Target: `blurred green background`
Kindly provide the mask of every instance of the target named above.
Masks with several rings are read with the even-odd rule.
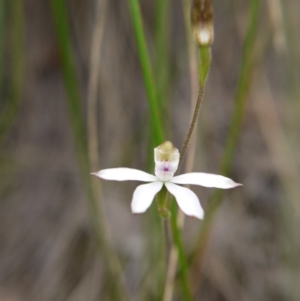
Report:
[[[130,202],[136,183],[92,182],[88,173],[105,168],[122,166],[151,171],[153,151],[150,115],[128,1],[112,0],[72,0],[66,1],[0,0],[0,288],[0,301],[121,300],[115,295],[115,275],[109,271],[111,251],[120,261],[124,282],[131,300],[158,300],[156,272],[160,264],[155,254],[155,242],[161,238],[160,228],[152,224],[158,221],[155,205],[142,216],[131,215]],[[199,117],[194,171],[219,173],[233,113],[239,96],[244,100],[239,115],[243,122],[229,176],[245,186],[225,193],[213,224],[201,267],[195,261],[190,269],[195,300],[224,301],[300,300],[300,158],[299,154],[300,140],[300,56],[300,9],[298,0],[239,1],[235,0],[214,0],[215,41],[212,47],[212,64]],[[189,125],[192,93],[189,49],[183,9],[190,1],[160,1],[140,0],[145,32],[160,103],[160,118],[165,130],[165,137],[180,149]],[[192,253],[202,222],[187,218],[183,237],[187,253]],[[259,3],[259,15],[251,46],[246,39],[253,3]],[[193,187],[205,209],[213,190]],[[176,282],[174,300],[183,300]],[[244,84],[242,92],[237,89]]]

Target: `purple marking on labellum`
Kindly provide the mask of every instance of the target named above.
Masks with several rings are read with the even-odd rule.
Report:
[[[169,171],[169,167],[166,167],[166,165],[163,169],[164,172],[168,172]]]

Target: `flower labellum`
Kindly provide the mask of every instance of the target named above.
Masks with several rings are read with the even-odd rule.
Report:
[[[165,182],[171,179],[176,171],[178,167],[180,155],[178,149],[175,148],[171,142],[167,141],[162,144],[156,148],[154,149],[155,167],[155,174],[157,178],[164,182]]]
[[[171,142],[166,141],[154,149],[155,169],[155,175],[150,174],[136,169],[126,168],[119,168],[105,169],[91,174],[106,180],[114,180],[118,181],[135,180],[149,183],[140,185],[135,189],[131,205],[131,209],[133,213],[143,213],[150,207],[157,193],[161,190],[164,184],[167,189],[175,198],[180,208],[186,215],[201,219],[203,218],[204,213],[198,198],[194,192],[187,188],[177,185],[178,184],[201,185],[199,186],[227,189],[233,188],[241,185],[224,176],[212,174],[196,172],[184,174],[177,176],[174,175],[178,167],[180,155],[178,149],[175,148]]]

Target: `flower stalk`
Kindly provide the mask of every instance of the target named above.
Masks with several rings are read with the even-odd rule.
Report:
[[[181,155],[179,164],[179,168],[181,165],[196,125],[199,114],[200,108],[204,95],[205,85],[211,65],[211,45],[213,42],[214,35],[213,26],[213,12],[212,5],[210,0],[194,0],[191,8],[190,19],[193,39],[199,50],[199,64],[198,68],[199,78],[199,90],[197,99],[189,128],[181,150]],[[192,300],[191,289],[189,285],[187,269],[187,263],[180,237],[180,226],[178,223],[178,211],[174,208],[171,218],[174,240],[177,247],[180,269],[181,273],[180,273],[184,296],[186,300]]]
[[[199,51],[199,63],[198,67],[199,77],[199,90],[194,112],[192,118],[188,131],[181,150],[181,156],[179,166],[181,166],[184,157],[191,138],[199,115],[200,108],[204,95],[205,85],[209,72],[211,64],[212,57],[211,56],[211,46],[213,42],[214,37],[213,22],[213,10],[212,5],[210,0],[194,0],[191,9],[191,15],[190,13],[192,34],[195,43],[198,47]]]
[[[165,186],[163,186],[161,190],[157,195],[156,197],[158,208],[158,212],[160,216],[162,219],[166,219],[170,217],[170,212],[168,208],[167,209],[168,203],[168,192]]]

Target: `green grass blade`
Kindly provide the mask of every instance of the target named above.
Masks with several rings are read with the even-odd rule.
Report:
[[[128,0],[135,37],[145,88],[150,111],[151,145],[151,149],[149,149],[149,156],[151,153],[151,164],[149,161],[152,171],[153,169],[153,147],[155,147],[162,143],[164,139],[163,122],[161,114],[161,104],[158,96],[151,63],[150,57],[148,52],[142,17],[138,0]],[[149,246],[150,254],[147,254],[149,259],[153,262],[153,258],[157,262],[159,262],[158,267],[152,280],[151,287],[153,287],[152,293],[155,294],[155,298],[159,298],[162,283],[161,279],[164,274],[162,268],[164,260],[163,249],[163,242],[160,219],[155,208],[151,208],[150,211],[151,215],[149,228],[152,234],[148,242]]]
[[[11,73],[10,78],[8,99],[5,104],[1,104],[0,121],[0,143],[4,140],[7,134],[13,125],[19,111],[21,103],[24,81],[25,43],[24,22],[24,11],[23,2],[20,0],[12,0],[8,2],[9,15],[8,13],[10,29],[10,51]],[[4,32],[5,24],[5,8],[4,1],[2,0],[0,2],[0,58],[1,80],[3,75],[4,51],[4,40],[5,36]],[[0,90],[2,93],[2,80]]]
[[[172,198],[171,211],[171,224],[174,243],[175,243],[178,253],[179,272],[178,276],[181,282],[182,292],[185,301],[192,301],[193,299],[190,285],[188,277],[188,264],[186,255],[184,249],[182,238],[182,232],[180,228],[177,223],[178,208],[177,205],[176,201]]]
[[[135,34],[138,52],[145,86],[150,109],[152,125],[153,125],[154,145],[156,146],[162,143],[164,139],[163,129],[162,124],[162,116],[160,116],[160,106],[158,100],[151,64],[146,42],[143,25],[141,13],[139,5],[138,0],[128,0]]]
[[[170,0],[156,0],[155,15],[156,15],[155,26],[155,53],[154,70],[156,82],[158,102],[159,102],[160,109],[164,116],[168,116],[167,107],[167,99],[170,92],[169,82],[170,68],[170,46],[171,42],[170,23]],[[165,118],[164,121],[164,127],[166,124]]]
[[[69,35],[68,25],[67,18],[66,20],[67,15],[64,4],[60,1],[52,0],[54,16],[56,23],[57,34],[62,65],[63,77],[68,96],[68,106],[70,113],[71,120],[74,132],[77,148],[79,150],[81,166],[85,171],[88,171],[89,163],[88,165],[87,148],[87,144],[84,124],[83,119],[83,115],[81,106],[80,95],[78,88],[78,83],[75,66],[74,59],[71,48],[71,43]]]

